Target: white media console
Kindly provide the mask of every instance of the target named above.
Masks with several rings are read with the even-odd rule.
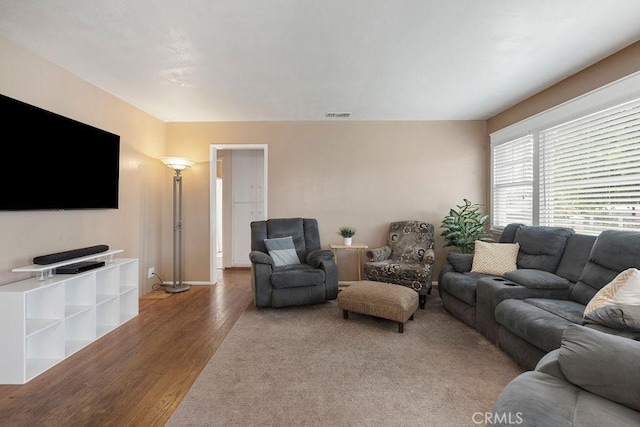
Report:
[[[14,271],[39,273],[37,277],[0,286],[0,342],[2,346],[0,353],[0,384],[24,384],[76,352],[138,315],[139,305],[138,276],[138,259],[114,258],[114,254],[123,250],[116,250],[48,265],[35,265],[13,269]],[[99,259],[107,257],[105,266],[76,274],[53,274],[54,268],[75,263],[82,260]]]

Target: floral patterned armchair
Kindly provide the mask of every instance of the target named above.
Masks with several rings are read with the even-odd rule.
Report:
[[[420,308],[424,309],[426,304],[426,296],[431,293],[432,283],[432,269],[435,261],[434,242],[434,225],[419,221],[398,221],[390,224],[386,246],[369,250],[366,254],[368,260],[364,265],[364,272],[367,280],[392,283],[412,288],[419,294]]]

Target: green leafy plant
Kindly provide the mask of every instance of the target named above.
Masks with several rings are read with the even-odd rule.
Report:
[[[476,240],[488,242],[493,241],[485,228],[490,215],[480,213],[480,205],[472,203],[468,199],[464,199],[464,205],[457,205],[458,210],[451,209],[448,214],[443,220],[441,226],[444,230],[441,234],[445,240],[445,247],[452,246],[458,247],[461,253],[473,253]]]
[[[344,227],[340,227],[338,231],[338,235],[339,234],[343,237],[348,238],[354,236],[356,233],[356,229],[352,227],[346,226]]]

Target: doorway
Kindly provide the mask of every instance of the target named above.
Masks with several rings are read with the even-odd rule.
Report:
[[[245,150],[258,150],[260,160],[255,172],[259,176],[260,188],[256,188],[255,202],[259,203],[261,215],[267,219],[267,176],[268,152],[266,144],[212,144],[210,148],[210,231],[210,275],[212,283],[216,284],[220,263],[227,263],[233,267],[233,261],[229,261],[233,254],[233,245],[236,240],[244,243],[250,243],[250,231],[248,223],[252,218],[246,215],[241,204],[236,205],[236,212],[232,209],[233,197],[233,166],[230,160],[235,152],[245,154]],[[238,222],[242,222],[237,229],[246,234],[237,238],[233,236],[233,223],[234,219],[238,227]],[[219,160],[218,151],[225,149],[225,153],[230,152],[232,156],[226,156]],[[246,253],[246,264],[237,266],[249,266],[247,249],[240,249]],[[218,257],[218,250],[220,244],[222,248],[222,257]],[[218,174],[218,167],[222,167],[224,173]],[[218,181],[219,174],[222,182],[220,189]],[[241,155],[237,157],[247,157]]]
[[[224,255],[223,248],[223,180],[222,176],[223,166],[222,168],[223,163],[222,159],[217,159],[218,175],[216,178],[216,198],[217,196],[216,205],[217,212],[216,223],[216,260],[217,270],[224,269],[223,256]]]

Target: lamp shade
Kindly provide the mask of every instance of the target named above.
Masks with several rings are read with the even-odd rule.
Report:
[[[183,158],[177,157],[165,157],[161,159],[164,164],[172,169],[177,171],[181,171],[191,167],[195,162],[191,160]]]

